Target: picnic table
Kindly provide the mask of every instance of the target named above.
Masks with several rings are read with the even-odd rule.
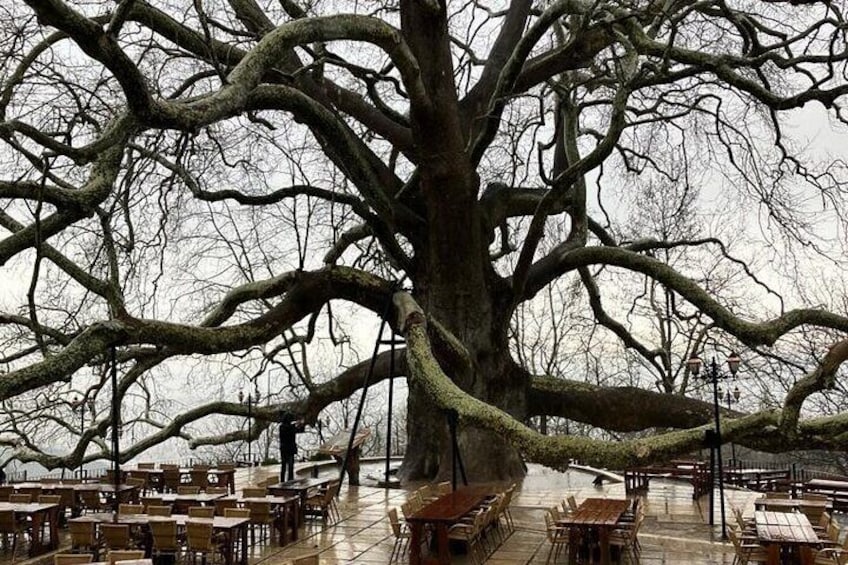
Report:
[[[262,497],[242,497],[234,495],[227,495],[216,500],[223,501],[235,501],[238,506],[248,506],[252,503],[267,503],[278,511],[279,519],[278,525],[281,534],[280,539],[280,545],[286,545],[289,541],[289,528],[291,531],[291,540],[295,542],[298,538],[298,531],[300,524],[300,513],[299,509],[300,495],[286,496],[281,496],[269,495]]]
[[[409,548],[410,565],[420,565],[422,561],[420,550],[422,538],[422,534],[425,524],[431,524],[435,526],[437,539],[438,555],[438,563],[442,565],[450,563],[448,531],[450,526],[454,524],[484,501],[491,493],[491,489],[484,487],[464,487],[440,497],[426,505],[407,518],[411,533]]]
[[[803,492],[808,493],[823,494],[828,496],[833,504],[833,508],[837,510],[842,510],[848,508],[848,481],[825,479],[812,479],[804,483]]]
[[[247,527],[251,521],[247,518],[235,518],[215,516],[214,518],[204,518],[190,517],[184,514],[173,514],[169,517],[163,516],[153,516],[145,514],[119,514],[115,516],[111,513],[93,513],[70,519],[71,521],[84,522],[93,522],[97,524],[111,523],[126,524],[132,526],[146,526],[155,521],[175,521],[178,528],[184,528],[188,521],[206,523],[212,523],[214,531],[223,535],[224,555],[226,565],[233,565],[237,562],[241,565],[248,565],[247,550]],[[235,547],[236,539],[240,539],[241,554],[236,562]]]
[[[610,532],[616,527],[622,514],[628,509],[630,502],[625,499],[586,498],[574,512],[561,518],[557,524],[568,527],[570,532],[569,555],[569,563],[575,563],[577,556],[577,542],[579,530],[595,530],[598,536],[600,551],[600,562],[604,565],[608,565],[611,561],[609,539]]]
[[[309,490],[328,485],[328,484],[336,480],[328,477],[314,477],[312,478],[303,478],[267,486],[267,489],[270,494],[279,496],[296,495],[299,499],[299,514],[298,519],[299,523],[305,522],[305,511],[306,501],[309,495]]]
[[[22,519],[28,517],[31,521],[30,533],[31,537],[29,552],[30,557],[58,548],[58,523],[60,506],[55,504],[0,502],[0,511],[12,511],[16,518]],[[42,530],[45,523],[49,523],[49,543],[44,541]]]
[[[801,565],[811,565],[814,561],[814,550],[822,541],[817,534],[806,516],[802,513],[786,512],[754,511],[755,521],[758,540],[767,547],[768,555],[768,565],[779,565],[782,553],[792,554],[792,562]]]

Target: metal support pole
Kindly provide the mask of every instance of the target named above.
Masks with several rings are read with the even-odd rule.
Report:
[[[723,468],[721,448],[722,444],[718,392],[718,382],[719,376],[718,369],[714,356],[711,362],[711,378],[713,386],[715,425],[716,436],[715,437],[715,447],[717,455],[719,495],[720,499],[721,524],[722,540],[727,540],[726,525],[726,520],[724,494]]]
[[[247,422],[248,430],[247,429],[248,435],[247,439],[248,445],[247,444],[248,457],[248,464],[249,468],[253,468],[253,462],[251,449],[252,443],[252,439],[250,435],[252,424],[252,393],[249,393],[247,397],[247,402],[248,418]]]
[[[113,461],[114,485],[115,489],[113,499],[114,504],[113,521],[117,522],[118,513],[120,501],[119,496],[121,479],[120,472],[120,463],[119,440],[120,404],[118,391],[116,351],[114,346],[110,348],[111,371],[112,391],[112,439]]]
[[[384,479],[386,487],[389,487],[390,464],[391,454],[392,425],[393,403],[393,387],[395,364],[394,366],[395,346],[395,340],[393,334],[390,349],[390,356],[388,403],[387,428],[386,437],[386,453]]]
[[[713,436],[711,434],[709,448],[710,464],[710,487],[708,495],[709,515],[709,525],[714,526],[714,500],[715,474],[715,451],[713,443],[715,441]]]

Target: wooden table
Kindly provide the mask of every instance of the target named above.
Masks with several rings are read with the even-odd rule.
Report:
[[[162,494],[140,497],[145,504],[151,500],[161,500],[164,505],[205,505],[212,504],[216,500],[228,496],[223,494],[211,494],[207,493],[187,494],[164,493]]]
[[[786,509],[787,511],[809,509],[814,509],[818,511],[823,511],[832,509],[832,503],[828,500],[803,499],[779,499],[763,497],[754,500],[754,505],[756,510],[764,510],[772,508],[779,509]]]
[[[798,555],[792,561],[801,565],[811,565],[814,560],[814,549],[821,541],[806,516],[802,513],[784,512],[756,511],[754,515],[758,539],[763,544],[767,546],[769,557],[768,565],[779,565],[781,551],[791,552]]]
[[[602,565],[607,565],[611,562],[609,540],[609,534],[616,526],[622,514],[628,509],[630,502],[625,499],[615,499],[587,498],[580,504],[575,512],[560,519],[557,524],[570,528],[569,560],[572,564],[576,562],[577,554],[577,534],[579,529],[597,531],[600,549],[600,558]]]
[[[0,502],[0,511],[13,511],[17,518],[29,517],[31,521],[31,540],[29,553],[31,557],[50,550],[58,549],[58,523],[60,506],[55,504]],[[45,543],[42,536],[42,527],[46,520],[49,524],[49,543]]]
[[[270,494],[282,496],[289,495],[295,495],[299,497],[299,523],[305,522],[305,511],[306,501],[310,490],[316,488],[327,485],[337,479],[326,477],[297,479],[268,486],[267,489]]]
[[[220,498],[219,500],[232,500],[242,507],[252,502],[263,503],[269,503],[272,507],[278,510],[279,528],[281,532],[280,545],[285,545],[289,543],[288,532],[288,525],[291,524],[291,540],[295,542],[298,538],[298,530],[300,523],[299,514],[300,516],[299,505],[300,497],[296,495],[288,496],[278,496],[270,495],[262,497],[241,497],[233,495],[228,495]]]
[[[225,547],[224,556],[226,565],[232,565],[237,562],[234,548],[236,539],[240,537],[241,553],[238,560],[239,565],[247,565],[247,527],[251,521],[247,518],[233,518],[216,516],[212,518],[202,518],[190,517],[184,514],[174,514],[170,517],[162,516],[152,516],[144,514],[119,514],[116,521],[111,513],[93,513],[71,519],[71,521],[93,522],[97,524],[108,523],[115,523],[140,526],[146,526],[153,521],[175,521],[178,528],[184,528],[188,521],[206,523],[212,523],[214,530],[225,535]]]
[[[420,551],[423,529],[426,524],[434,524],[436,529],[439,564],[449,564],[450,560],[448,532],[450,526],[454,524],[484,501],[491,493],[491,489],[484,487],[465,487],[440,497],[406,518],[412,532],[409,546],[410,558],[410,565],[420,565],[422,561]]]

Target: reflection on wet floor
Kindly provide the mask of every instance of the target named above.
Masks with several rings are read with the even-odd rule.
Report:
[[[298,542],[282,547],[265,543],[251,549],[250,565],[283,565],[292,557],[319,552],[321,565],[356,563],[388,564],[394,541],[387,515],[388,509],[399,508],[415,485],[408,489],[383,489],[372,486],[350,487],[343,484],[338,501],[342,519],[334,525],[325,527],[319,522],[307,522]],[[730,565],[733,561],[732,546],[720,541],[720,526],[708,526],[708,498],[692,501],[692,488],[686,483],[654,478],[645,499],[646,520],[639,536],[642,547],[640,562],[647,565],[663,564]],[[560,473],[537,467],[518,485],[511,507],[516,529],[489,556],[487,563],[495,565],[545,564],[549,548],[544,529],[544,513],[546,508],[560,503],[566,495],[573,494],[578,502],[587,497],[625,498],[623,483],[604,482],[600,487],[592,484],[593,475],[572,471]],[[727,516],[731,520],[730,506],[740,506],[747,517],[753,515],[753,500],[761,495],[749,491],[729,489],[725,491]],[[278,473],[278,466],[249,470],[239,469],[236,474],[236,488],[240,489]],[[52,556],[43,556],[39,559],[16,561],[27,565],[52,565]],[[452,563],[463,565],[471,561],[458,554]],[[716,524],[720,523],[718,505],[716,500]],[[564,563],[568,560],[562,555],[558,562]],[[323,476],[335,472],[322,471]],[[62,544],[68,548],[69,540]]]
[[[324,527],[319,523],[308,523],[299,542],[283,548],[275,547],[258,548],[250,562],[273,565],[295,556],[320,551],[320,564],[362,563],[387,564],[392,550],[393,538],[386,512],[393,507],[400,508],[409,490],[386,490],[373,487],[348,487],[344,485],[339,499],[342,521],[332,526]],[[654,479],[645,498],[646,522],[640,533],[642,549],[640,562],[647,565],[659,564],[730,565],[733,561],[732,546],[720,541],[720,526],[708,526],[708,497],[693,502],[691,486],[682,482]],[[564,474],[548,471],[535,471],[518,488],[511,507],[516,529],[488,558],[487,563],[494,565],[545,564],[550,545],[546,540],[544,528],[544,512],[547,507],[560,503],[567,494],[574,494],[578,502],[587,497],[625,497],[623,483],[606,483],[599,487],[591,485],[593,476],[572,472]],[[727,519],[731,519],[730,506],[741,506],[746,516],[753,514],[753,501],[760,494],[742,490],[725,490]],[[453,563],[464,564],[470,561],[459,554]],[[719,506],[716,500],[715,521],[720,524]],[[568,560],[562,555],[558,562],[564,563]]]

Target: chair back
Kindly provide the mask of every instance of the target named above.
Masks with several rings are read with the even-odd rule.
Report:
[[[149,523],[150,530],[152,538],[154,552],[177,552],[180,548],[179,542],[177,536],[177,526],[176,521],[172,520],[165,521],[163,520],[154,520]]]
[[[61,495],[50,494],[52,495],[41,494],[38,498],[38,503],[41,504],[59,505],[61,502]]]
[[[23,493],[14,493],[9,496],[9,502],[11,503],[28,504],[32,502],[32,495]]]
[[[294,558],[291,562],[292,565],[319,565],[319,559],[318,554],[312,554],[310,555],[306,555],[299,557]]]
[[[128,548],[129,544],[129,526],[126,524],[101,524],[100,527],[101,534],[105,547],[110,550],[124,550]]]
[[[120,504],[118,512],[119,514],[128,515],[135,515],[144,513],[144,506],[140,504]]]
[[[219,499],[213,501],[216,514],[220,516],[226,516],[226,510],[231,509],[237,508],[237,501],[233,499]]]
[[[179,467],[169,468],[162,464],[162,483],[164,488],[172,492],[177,492],[181,484],[181,477]]]
[[[267,488],[263,487],[245,487],[242,492],[243,498],[264,497],[267,495]]]
[[[93,554],[56,554],[54,557],[54,565],[75,565],[89,563],[93,561]]]
[[[145,507],[154,506],[164,506],[163,499],[160,497],[149,497],[145,496],[147,497],[143,497],[142,501]]]
[[[224,517],[233,518],[250,518],[250,508],[236,508],[224,508]]]
[[[102,505],[99,492],[92,490],[80,490],[79,494],[83,507],[89,510],[101,510]]]
[[[415,512],[413,505],[411,501],[407,501],[401,504],[401,511],[406,519],[410,518]]]
[[[110,551],[108,557],[109,565],[114,565],[118,561],[135,560],[144,559],[144,550],[117,550],[115,551]]]
[[[153,462],[142,462],[137,465],[138,469],[155,469],[155,463]]]
[[[212,486],[214,487],[207,487],[204,491],[208,494],[228,494],[228,490],[227,487],[216,487]]]
[[[577,511],[578,507],[578,505],[574,496],[575,495],[568,495],[566,498],[567,503],[569,508],[571,512],[573,512]]]
[[[230,462],[228,463],[218,463],[216,466],[217,469],[222,470],[235,470],[236,466],[235,463]]]
[[[772,499],[784,500],[791,499],[791,493],[787,492],[765,492],[765,498],[767,499],[771,498]]]
[[[5,502],[9,501],[9,496],[14,493],[14,486],[0,486],[0,502]]]
[[[213,549],[212,539],[213,527],[213,523],[203,522],[196,522],[188,521],[186,524],[186,537],[187,547],[189,551],[196,551],[205,552]]]
[[[450,494],[452,490],[452,485],[449,481],[445,481],[437,484],[437,488],[436,488],[438,496],[444,496]]]
[[[190,495],[199,494],[200,490],[200,487],[192,485],[190,486],[181,486],[177,487],[177,494],[184,495]]]
[[[28,487],[24,488],[21,488],[16,491],[21,495],[29,495],[31,501],[38,500],[38,498],[42,493],[41,487]]]
[[[75,490],[72,488],[67,488],[63,487],[56,490],[60,499],[59,504],[67,508],[76,508],[77,504],[77,498]]]
[[[93,547],[97,545],[95,522],[75,521],[68,521],[68,527],[70,535],[72,548],[89,547]]]
[[[273,518],[271,511],[271,504],[268,502],[249,502],[248,507],[250,514],[250,519],[253,524],[266,524],[271,522]]]
[[[160,469],[165,470],[179,470],[180,468],[179,464],[166,463],[162,463],[161,465],[160,463]]]
[[[215,508],[211,506],[192,506],[188,508],[188,516],[191,518],[213,518],[214,514]]]
[[[190,472],[191,485],[197,487],[202,490],[202,489],[206,489],[209,483],[208,478],[208,473],[206,469],[201,469],[193,468]]]
[[[400,538],[402,534],[402,530],[398,516],[397,510],[396,508],[392,508],[388,511],[388,515],[392,531],[395,538]]]
[[[14,511],[10,510],[0,511],[0,534],[16,534],[20,529],[20,525],[15,517]]]
[[[200,463],[192,465],[191,470],[203,471],[207,471],[213,467],[209,464],[201,464]]]
[[[146,510],[147,514],[151,516],[163,516],[170,517],[172,514],[172,510],[171,506],[167,505],[147,505]]]

